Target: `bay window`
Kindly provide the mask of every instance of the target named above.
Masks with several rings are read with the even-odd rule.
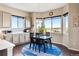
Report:
[[[46,30],[46,32],[57,33],[58,33],[62,34],[63,32],[67,33],[68,31],[68,14],[65,14],[63,18],[62,17],[61,15],[57,16],[50,17],[46,17],[42,19],[37,19],[36,22],[36,29],[38,33],[38,28],[42,26],[42,22]]]
[[[44,21],[45,27],[47,32],[51,32],[51,18],[45,18]]]
[[[53,17],[52,20],[52,33],[61,33],[61,23],[62,25],[61,21],[61,17],[59,16],[57,17]]]
[[[40,32],[38,31],[39,29],[42,25],[43,20],[41,19],[37,19],[36,22],[36,32]]]

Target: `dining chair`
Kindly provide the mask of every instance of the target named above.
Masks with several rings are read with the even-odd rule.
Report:
[[[37,46],[35,46],[35,52],[38,46],[39,53],[40,53],[41,48],[44,48],[44,53],[45,51],[45,45],[46,47],[45,41],[39,38],[36,39],[36,44]],[[43,36],[43,34],[41,33],[36,33],[36,36],[40,37],[38,36]]]
[[[46,36],[50,36],[50,32],[46,32]]]
[[[50,48],[52,46],[51,39],[50,37],[50,39],[45,41],[45,43],[50,44]],[[46,36],[50,36],[50,32],[46,32]]]
[[[28,48],[33,48],[34,49],[36,42],[37,41],[33,38],[34,34],[35,33],[30,33],[30,47]]]
[[[40,51],[42,48],[45,49],[46,44],[45,46],[45,41],[41,39],[37,38],[39,39],[36,39],[36,43],[35,50],[35,52],[38,47],[39,52],[40,54]],[[45,53],[45,50],[44,51]]]

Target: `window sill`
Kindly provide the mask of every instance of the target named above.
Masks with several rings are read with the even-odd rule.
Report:
[[[61,33],[51,33],[51,34],[62,35],[64,34]]]

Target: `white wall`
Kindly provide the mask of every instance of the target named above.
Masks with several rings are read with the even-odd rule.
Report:
[[[71,49],[79,51],[79,26],[78,24],[78,26],[75,26],[75,23],[74,24],[75,20],[77,20],[76,23],[78,23],[79,24],[79,10],[79,4],[69,4],[69,49]]]

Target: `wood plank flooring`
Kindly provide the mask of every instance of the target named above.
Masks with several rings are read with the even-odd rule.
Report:
[[[53,44],[60,48],[63,53],[63,56],[79,56],[79,50],[78,52],[76,51],[70,50],[65,47],[65,46],[58,44]],[[21,44],[23,45],[19,45],[15,47],[14,47],[13,51],[13,55],[16,56],[23,56],[21,53],[21,51],[22,47],[26,44]]]

